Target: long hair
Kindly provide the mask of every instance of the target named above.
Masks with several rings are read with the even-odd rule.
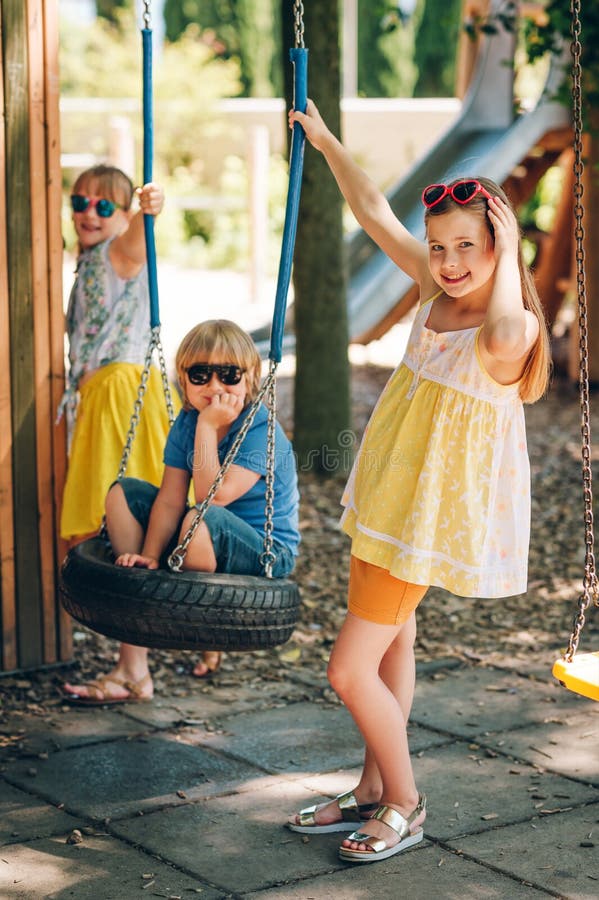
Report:
[[[252,339],[246,332],[233,322],[228,320],[208,320],[197,325],[184,337],[178,349],[175,362],[178,380],[183,394],[184,408],[192,409],[186,394],[186,370],[195,363],[206,363],[215,358],[222,362],[235,365],[245,370],[247,390],[246,406],[254,400],[259,390],[262,364],[258,351]]]
[[[519,383],[519,393],[523,403],[532,403],[541,398],[547,390],[551,369],[551,354],[548,330],[542,305],[531,273],[524,259],[522,245],[521,232],[518,234],[518,263],[524,307],[535,315],[539,323],[539,334],[527,357]],[[486,224],[493,241],[494,230],[488,214],[488,204],[486,198],[479,192],[468,204],[458,207],[480,217]],[[451,196],[447,195],[443,200],[425,212],[425,226],[431,217],[442,215],[457,208]],[[475,177],[492,196],[497,196],[515,213],[513,206],[503,189],[490,179],[483,177]],[[458,178],[448,184],[448,188],[465,179]]]

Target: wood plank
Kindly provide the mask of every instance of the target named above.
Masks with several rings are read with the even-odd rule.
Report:
[[[0,622],[1,626],[0,651],[0,668],[6,671],[15,669],[17,665],[14,547],[12,474],[12,429],[10,375],[10,360],[7,257],[6,234],[6,203],[5,178],[0,180]],[[0,171],[6,171],[4,116],[0,116]],[[0,74],[4,73],[2,21],[0,16]],[[4,110],[4,76],[0,80],[0,111]]]
[[[60,154],[60,121],[59,108],[60,92],[59,69],[59,21],[58,0],[47,0],[43,3],[44,19],[45,92],[48,235],[50,360],[51,396],[51,416],[50,423],[52,439],[54,523],[54,548],[57,576],[59,566],[66,553],[66,542],[60,539],[60,514],[67,462],[66,447],[66,425],[64,417],[59,425],[54,425],[55,414],[65,387],[64,356],[64,334],[65,328],[63,306],[63,241],[61,225],[62,193],[62,176]],[[57,598],[58,655],[60,660],[69,660],[72,655],[72,620],[59,603]]]
[[[13,443],[12,462],[13,466],[17,619],[18,667],[25,668],[39,665],[43,658],[43,642],[40,598],[42,593],[37,522],[38,513],[35,403],[32,276],[31,267],[31,202],[29,146],[27,16],[26,6],[20,2],[2,6],[4,29],[6,137],[7,205],[7,241],[9,316],[11,347],[11,368]]]
[[[52,445],[49,435],[52,420],[50,381],[49,298],[47,243],[48,228],[46,182],[45,88],[44,69],[45,62],[42,0],[27,0],[30,164],[31,206],[31,230],[34,363],[38,514],[38,541],[40,556],[41,588],[41,615],[43,626],[43,662],[54,663],[57,658],[56,633],[56,611]]]

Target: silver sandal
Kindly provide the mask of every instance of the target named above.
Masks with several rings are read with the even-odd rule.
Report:
[[[389,848],[386,840],[357,831],[349,835],[347,840],[362,843],[372,849],[364,851],[351,849],[341,846],[339,850],[339,856],[343,861],[364,863],[384,860],[413,846],[422,841],[425,832],[419,825],[412,831],[409,826],[426,808],[426,795],[419,795],[419,801],[413,812],[406,819],[394,808],[381,804],[371,819],[377,819],[392,829],[399,837],[399,841]]]
[[[325,804],[314,805],[300,811],[298,815],[299,822],[289,820],[286,824],[289,829],[296,832],[306,834],[310,833],[320,834],[344,831],[350,831],[358,825],[363,825],[365,820],[362,814],[371,812],[379,808],[379,803],[358,804],[352,790],[339,795],[335,798],[339,806],[342,818],[332,823],[325,825],[318,825],[315,820],[315,814],[318,808]]]

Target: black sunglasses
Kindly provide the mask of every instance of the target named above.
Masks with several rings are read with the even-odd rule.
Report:
[[[104,198],[90,197],[78,194],[73,194],[70,199],[72,208],[74,212],[79,213],[85,212],[89,207],[96,208],[97,215],[102,218],[108,218],[112,216],[117,208],[124,208],[115,202]]]
[[[246,370],[234,364],[207,364],[199,363],[193,365],[186,369],[186,373],[191,383],[195,385],[205,385],[209,383],[215,373],[220,382],[227,386],[231,386],[239,384],[243,375]]]

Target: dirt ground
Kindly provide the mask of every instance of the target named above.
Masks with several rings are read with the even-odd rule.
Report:
[[[580,589],[584,558],[584,535],[580,453],[580,414],[577,390],[565,381],[556,379],[547,398],[526,410],[533,485],[532,530],[528,594],[494,601],[458,598],[440,589],[431,589],[419,609],[418,661],[457,657],[479,665],[498,664],[507,657],[519,659],[525,667],[531,662],[546,665],[566,645]],[[289,644],[269,651],[226,655],[221,671],[203,690],[218,691],[218,685],[252,681],[265,687],[269,680],[283,681],[287,669],[300,670],[305,679],[307,696],[321,694],[328,654],[344,615],[350,543],[338,526],[343,478],[335,477],[325,480],[307,472],[300,473],[302,548],[295,574],[303,599],[299,624]],[[66,668],[0,678],[0,713],[18,709],[36,711],[58,702],[57,685],[64,680],[88,679],[110,669],[117,644],[74,624],[74,663]],[[157,694],[185,695],[196,684],[189,676],[194,654],[154,650],[151,660]],[[352,368],[353,429],[359,437],[391,370],[372,365]],[[279,418],[289,428],[292,405],[292,379],[281,377],[278,392]],[[590,608],[582,649],[596,649],[599,632],[599,610]]]

